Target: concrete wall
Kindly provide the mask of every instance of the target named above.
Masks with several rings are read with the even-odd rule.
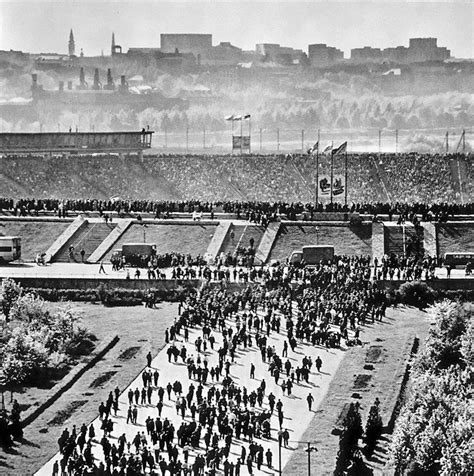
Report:
[[[452,291],[470,291],[474,290],[474,278],[461,279],[439,279],[428,281],[423,281],[430,287],[435,290]],[[396,290],[403,284],[408,281],[399,280],[401,281],[393,280],[395,281],[387,280],[382,280],[378,282],[380,286],[387,290]]]
[[[116,288],[146,290],[152,288],[159,290],[171,290],[180,286],[198,288],[202,282],[198,279],[192,280],[167,280],[129,279],[131,280],[121,279],[67,278],[63,277],[59,278],[41,278],[37,277],[31,278],[24,277],[20,278],[12,278],[23,287],[33,288],[56,289],[77,289],[84,290],[97,288],[101,283],[110,288]]]

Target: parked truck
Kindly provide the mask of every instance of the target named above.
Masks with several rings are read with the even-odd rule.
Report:
[[[297,266],[314,266],[322,261],[324,262],[329,261],[334,259],[334,246],[320,245],[313,245],[309,246],[305,246],[300,250],[293,251],[288,260],[288,263]]]

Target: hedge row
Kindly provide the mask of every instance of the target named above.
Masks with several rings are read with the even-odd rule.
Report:
[[[474,300],[474,290],[435,290],[429,286],[425,281],[412,281],[402,284],[398,290],[389,292],[388,295],[389,304],[394,304],[401,303],[418,307],[424,309],[438,301],[446,299],[464,302],[470,302]]]
[[[103,285],[101,285],[96,288],[80,289],[56,289],[34,288],[28,288],[28,292],[32,292],[47,301],[55,302],[64,301],[95,302],[99,302],[107,306],[132,306],[141,305],[144,303],[154,304],[162,301],[177,302],[183,297],[186,292],[186,288],[173,289],[167,290],[151,288],[147,290],[143,290],[119,288],[109,288]]]

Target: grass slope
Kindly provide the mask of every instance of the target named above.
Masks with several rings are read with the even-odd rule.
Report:
[[[447,252],[474,252],[474,223],[450,223],[448,224],[437,224],[438,254],[442,255]]]
[[[23,221],[14,221],[0,220],[0,234],[6,236],[20,236],[22,241],[22,257],[23,261],[33,261],[38,252],[46,251],[63,232],[69,226],[70,222]]]
[[[341,224],[335,224],[333,225],[321,225],[317,226],[311,225],[282,225],[270,255],[271,260],[285,261],[292,251],[299,250],[304,246],[311,245],[334,245],[336,254],[363,255],[371,255],[372,247],[372,228],[370,224],[351,227]]]
[[[129,228],[119,239],[113,246],[113,249],[108,252],[105,259],[109,259],[114,249],[121,248],[124,243],[144,243],[144,236],[147,243],[156,243],[158,254],[174,252],[178,252],[195,256],[205,253],[215,231],[217,225],[216,221],[216,225],[188,224],[190,225],[158,224],[147,224],[146,229],[142,225],[132,224]]]
[[[47,462],[58,450],[57,441],[64,427],[72,428],[74,424],[79,428],[84,423],[88,423],[96,418],[100,402],[105,401],[110,391],[118,385],[122,389],[128,385],[146,365],[146,355],[150,350],[154,356],[165,345],[164,332],[177,314],[177,304],[162,303],[158,310],[141,307],[127,307],[107,308],[100,305],[77,303],[59,304],[71,308],[82,316],[79,324],[87,328],[99,338],[98,344],[108,341],[115,335],[119,335],[120,341],[95,367],[90,370],[52,406],[27,427],[24,434],[25,439],[22,444],[17,444],[9,454],[0,448],[0,475],[17,476],[31,475]],[[35,388],[13,396],[22,404],[34,404],[46,394]],[[58,425],[48,427],[51,421]],[[9,393],[4,399],[9,403]]]
[[[307,467],[307,455],[304,451],[307,441],[318,448],[318,452],[313,452],[311,458],[312,474],[324,475],[333,473],[339,446],[339,436],[332,435],[331,431],[342,423],[344,414],[351,400],[360,402],[363,425],[364,429],[368,412],[376,397],[380,399],[383,424],[387,424],[398,394],[401,378],[405,370],[414,336],[418,336],[422,343],[427,334],[429,325],[424,312],[411,308],[388,309],[387,316],[383,322],[364,327],[360,338],[365,346],[349,348],[330,385],[327,393],[316,412],[292,458],[283,470],[284,476],[305,474]],[[369,463],[375,474],[381,474],[386,460],[386,450],[376,451],[374,458]],[[364,365],[373,365],[373,370],[364,369]],[[361,398],[351,398],[356,392]]]

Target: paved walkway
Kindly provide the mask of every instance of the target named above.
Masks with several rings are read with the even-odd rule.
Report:
[[[109,278],[118,279],[126,279],[126,270],[112,271],[112,264],[104,263],[106,274],[99,274],[100,264],[66,263],[55,263],[44,266],[39,266],[32,263],[24,263],[22,264],[12,264],[0,266],[0,278],[7,277],[29,277],[33,278],[42,277],[92,278],[98,278],[105,279]],[[474,279],[474,275],[466,278],[464,269],[452,269],[450,278],[455,279],[463,278],[470,279]],[[436,276],[441,279],[446,279],[446,268],[436,268]],[[167,278],[171,280],[172,268],[161,269],[162,273],[166,274]],[[147,273],[145,269],[141,269],[141,280],[146,280]],[[130,272],[130,276],[133,280],[136,268],[128,268]],[[212,270],[215,267],[211,266]]]
[[[317,346],[299,345],[294,353],[289,349],[288,356],[293,365],[299,366],[304,356],[311,356],[313,362],[319,354],[323,362],[322,370],[319,374],[313,366],[308,384],[295,384],[292,396],[284,395],[268,372],[267,365],[262,362],[259,350],[255,346],[236,352],[236,362],[232,364],[230,374],[235,383],[241,387],[246,387],[248,393],[257,389],[262,379],[266,382],[266,396],[271,392],[283,402],[283,412],[285,416],[283,428],[287,428],[290,433],[289,448],[282,448],[282,469],[297,448],[308,425],[315,416],[318,406],[327,392],[330,382],[344,355],[344,350],[328,349]],[[132,384],[124,390],[119,399],[119,410],[117,416],[112,418],[114,422],[113,439],[125,433],[129,442],[139,432],[146,431],[144,425],[147,416],[158,417],[156,406],[159,397],[154,389],[151,405],[140,405],[138,412],[138,425],[126,424],[128,401],[127,393],[129,389],[142,388],[142,378],[139,374]],[[188,378],[187,369],[180,359],[177,364],[168,362],[166,347],[153,359],[152,368],[158,370],[160,374],[158,385],[165,387],[168,382],[181,381],[185,395],[191,382]],[[278,474],[278,446],[277,433],[279,428],[276,410],[271,417],[271,440],[255,439],[266,451],[269,447],[273,454],[273,469],[269,469],[265,464],[259,472],[254,466],[254,474]],[[170,401],[165,394],[162,418],[167,417],[177,430],[183,420],[177,415],[175,406],[176,398],[172,392]],[[183,344],[187,349],[188,355],[193,354],[197,357],[194,341],[201,334],[201,329],[190,329],[189,343],[185,343],[181,336],[177,343],[179,349]],[[275,346],[277,353],[281,354],[286,333],[282,329],[279,334],[271,332],[268,343]],[[233,438],[229,460],[236,462],[240,456],[242,444],[248,447],[249,442]],[[210,366],[217,365],[218,361],[217,350],[222,342],[222,335],[214,334],[217,340],[214,351],[207,350],[206,355]],[[39,476],[51,476],[53,461],[58,459],[60,455],[56,455],[35,474]],[[93,453],[97,460],[103,460],[103,454],[100,446],[96,440],[93,446]],[[313,411],[309,412],[306,401],[307,394],[311,392],[314,398]],[[256,365],[255,379],[250,379],[249,371],[251,361]],[[102,435],[98,417],[93,423],[99,439]],[[241,476],[249,474],[246,466],[241,466]],[[201,438],[199,453],[204,453],[204,442]],[[212,383],[208,382],[203,393],[204,398]],[[190,463],[198,452],[190,451]],[[184,421],[192,421],[188,410]],[[268,409],[268,401],[265,397],[263,409]],[[228,321],[227,326],[234,326],[235,322]],[[197,388],[198,382],[192,382]]]

